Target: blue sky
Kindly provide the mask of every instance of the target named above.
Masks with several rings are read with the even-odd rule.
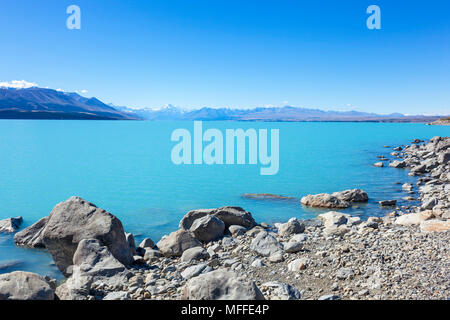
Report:
[[[158,1],[78,0],[1,0],[0,5],[0,81],[27,80],[43,87],[60,88],[67,91],[87,90],[86,96],[95,96],[106,102],[133,107],[157,107],[168,104],[189,108],[207,106],[251,107],[288,104],[296,106],[326,109],[371,111],[380,113],[401,112],[409,114],[450,114],[450,4],[449,0],[409,1],[404,0],[372,1],[306,1],[162,0]],[[381,7],[382,30],[369,30],[366,26],[366,9],[371,3]],[[82,11],[82,30],[66,29],[66,7],[77,4]]]

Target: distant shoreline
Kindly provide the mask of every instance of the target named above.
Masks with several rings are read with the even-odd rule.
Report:
[[[131,119],[123,119],[115,117],[95,115],[95,114],[61,113],[45,112],[22,113],[20,112],[0,112],[0,120],[88,120],[93,121],[97,120],[106,121],[135,121],[164,122],[177,121],[190,122],[194,121],[217,122],[221,121],[228,122],[275,122],[284,123],[288,122],[309,123],[420,123],[430,125],[445,125],[447,124],[435,123],[439,121],[439,117],[414,119],[345,119],[306,120],[272,119],[184,119],[165,120]]]

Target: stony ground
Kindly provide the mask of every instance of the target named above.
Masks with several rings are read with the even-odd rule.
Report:
[[[349,219],[343,224],[333,222],[305,221],[306,227],[303,233],[280,236],[276,227],[263,226],[280,243],[301,243],[301,248],[296,253],[285,253],[263,257],[252,249],[251,243],[264,228],[258,226],[244,234],[209,243],[206,248],[214,256],[200,261],[182,262],[178,259],[162,258],[154,262],[148,270],[141,270],[131,280],[129,290],[133,299],[183,299],[183,289],[187,281],[183,276],[186,269],[204,268],[202,273],[216,269],[229,269],[246,278],[254,281],[267,299],[296,299],[300,293],[302,299],[450,299],[450,231],[436,232],[425,232],[421,229],[423,220],[431,220],[441,223],[449,223],[449,177],[448,146],[450,142],[449,138],[436,140],[424,145],[418,140],[407,148],[397,147],[393,153],[401,164],[395,162],[390,166],[401,168],[408,167],[413,175],[420,176],[417,184],[422,202],[421,207],[394,208],[390,215],[383,218],[370,218],[368,223]],[[405,212],[429,213],[427,217],[413,222],[409,221],[415,216]],[[414,186],[403,186],[410,191]],[[396,220],[403,215],[408,219]]]

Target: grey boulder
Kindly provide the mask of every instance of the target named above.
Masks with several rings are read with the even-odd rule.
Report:
[[[119,288],[128,280],[130,274],[124,265],[115,258],[106,246],[102,246],[101,242],[96,239],[83,239],[79,244],[73,258],[72,275],[61,285],[56,290],[56,294],[60,300],[86,300],[91,293],[91,289],[99,284]]]
[[[173,232],[169,235],[162,238],[157,244],[157,246],[163,255],[167,257],[172,257],[181,256],[185,250],[195,247],[201,246],[201,243],[195,236],[192,232],[180,229],[180,230]]]
[[[224,235],[225,225],[223,221],[214,216],[208,215],[194,221],[190,229],[190,231],[194,233],[195,237],[201,241],[205,242],[209,242],[218,239]]]
[[[54,300],[54,291],[49,283],[42,276],[28,272],[18,271],[0,275],[0,300]]]
[[[72,263],[74,255],[79,243],[84,239],[98,239],[102,245],[106,246],[114,257],[124,265],[130,265],[133,261],[133,256],[131,253],[129,244],[126,239],[124,231],[120,220],[108,212],[78,197],[73,197],[65,201],[56,205],[50,214],[47,222],[42,233],[42,239],[45,246],[52,256],[55,263],[61,272],[66,276],[70,275],[67,269]]]

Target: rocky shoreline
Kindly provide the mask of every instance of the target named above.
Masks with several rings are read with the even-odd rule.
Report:
[[[394,147],[390,154],[396,158],[388,164],[386,170],[407,169],[410,175],[418,177],[416,186],[403,183],[402,188],[407,192],[419,192],[420,205],[398,206],[393,200],[380,201],[380,207],[389,207],[393,210],[384,217],[371,217],[366,220],[336,211],[330,211],[310,220],[292,219],[285,223],[270,225],[255,222],[250,212],[238,207],[193,210],[186,214],[180,222],[179,229],[164,237],[156,245],[149,237],[136,246],[133,235],[125,233],[120,220],[111,214],[80,198],[73,197],[57,205],[48,216],[16,234],[14,238],[17,245],[49,250],[57,266],[67,279],[63,282],[26,272],[16,272],[0,275],[0,300],[17,299],[44,300],[142,300],[179,299],[202,300],[225,299],[256,300],[268,299],[279,300],[317,299],[322,300],[347,299],[449,299],[450,295],[450,168],[450,138],[435,137],[426,143],[416,139],[410,145]],[[303,205],[337,210],[350,207],[353,203],[369,201],[369,195],[359,188],[330,194],[308,195],[300,199]],[[0,232],[16,232],[20,218],[0,221]],[[377,167],[383,167],[388,158],[381,156]]]

